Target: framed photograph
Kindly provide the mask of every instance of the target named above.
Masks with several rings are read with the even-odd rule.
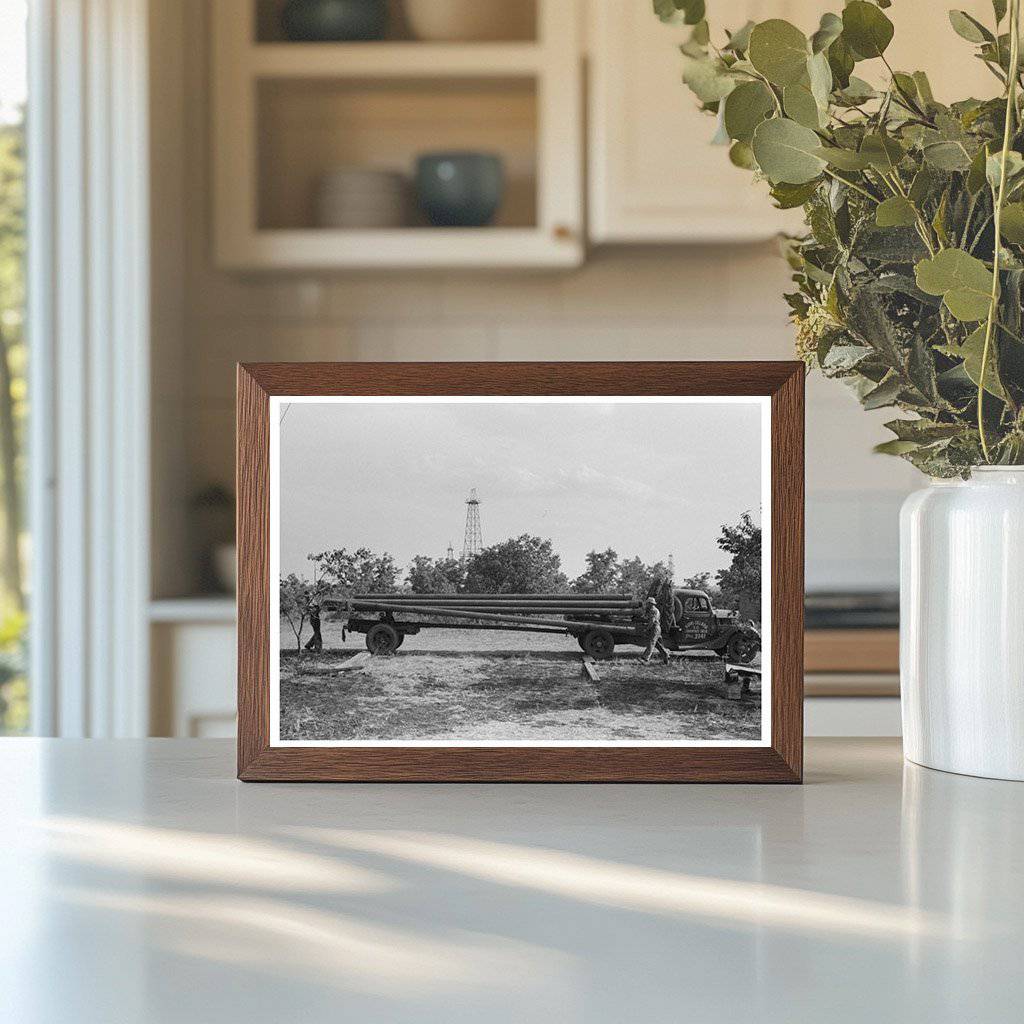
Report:
[[[798,362],[603,362],[599,363],[399,363],[245,364],[238,367],[238,774],[242,780],[800,782],[802,769],[803,530],[803,365]]]

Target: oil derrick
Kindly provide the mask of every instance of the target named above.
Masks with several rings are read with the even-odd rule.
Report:
[[[482,542],[479,508],[480,502],[477,496],[477,491],[473,487],[466,502],[467,509],[462,560],[466,561],[480,553],[483,547]]]

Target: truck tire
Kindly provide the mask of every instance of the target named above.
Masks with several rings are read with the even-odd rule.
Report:
[[[585,653],[596,660],[608,660],[613,656],[615,641],[611,633],[607,630],[591,629],[582,637],[581,646]]]
[[[400,645],[401,639],[399,632],[394,627],[387,623],[379,623],[370,628],[366,635],[366,646],[372,655],[389,655],[394,653]]]
[[[727,660],[732,663],[747,664],[754,660],[759,647],[758,642],[752,637],[741,633],[736,633],[729,640],[726,647]]]

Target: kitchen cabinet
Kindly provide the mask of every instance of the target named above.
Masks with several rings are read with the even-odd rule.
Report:
[[[588,11],[588,194],[590,239],[596,243],[661,242],[695,243],[757,240],[802,227],[801,211],[778,211],[769,203],[766,184],[753,182],[751,174],[730,164],[725,148],[709,145],[716,128],[714,119],[699,111],[695,100],[682,82],[678,45],[688,37],[689,27],[662,24],[644,0],[590,0]],[[971,45],[954,34],[943,8],[904,2],[885,11],[897,28],[888,57],[894,67],[927,70],[939,100],[992,96],[999,85],[973,56]],[[828,5],[808,0],[739,0],[730,4],[708,4],[714,32],[773,17],[788,19],[809,34]],[[961,6],[988,24],[993,19],[989,0],[973,0]],[[870,79],[886,74],[879,61],[858,65],[858,75]]]
[[[799,210],[781,214],[768,201],[766,184],[753,182],[751,174],[730,164],[725,147],[709,145],[716,129],[715,119],[701,112],[682,80],[678,45],[688,37],[689,27],[660,23],[647,3],[616,0],[591,0],[588,21],[588,154],[590,238],[597,243],[630,242],[719,242],[764,239],[800,224]],[[711,9],[710,16],[734,29],[749,20],[783,17],[803,25],[817,24],[819,4],[781,0],[745,0]]]
[[[282,38],[274,0],[220,0],[211,6],[214,253],[217,266],[233,269],[279,269],[375,267],[562,267],[577,265],[583,257],[582,136],[582,91],[579,0],[535,0],[534,38],[476,42],[419,41],[402,34],[372,42],[294,42]],[[483,228],[432,227],[411,203],[401,227],[326,227],[317,221],[314,196],[326,176],[340,169],[400,172],[410,180],[418,154],[454,150],[494,152],[502,158],[507,186],[494,223]]]

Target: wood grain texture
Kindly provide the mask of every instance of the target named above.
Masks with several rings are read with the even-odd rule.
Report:
[[[410,363],[298,363],[242,364],[238,370],[238,534],[239,556],[238,623],[239,709],[238,776],[245,781],[732,782],[800,782],[802,777],[804,368],[800,362]],[[771,395],[772,492],[771,585],[772,718],[771,747],[269,747],[269,396],[274,395],[346,395]]]
[[[269,402],[267,393],[242,366],[237,371],[236,533],[238,550],[237,602],[238,608],[237,653],[238,677],[238,767],[240,775],[269,749],[269,667],[270,645],[269,620]]]
[[[896,674],[899,670],[899,631],[895,629],[816,629],[807,631],[805,638],[805,672],[885,673]]]

